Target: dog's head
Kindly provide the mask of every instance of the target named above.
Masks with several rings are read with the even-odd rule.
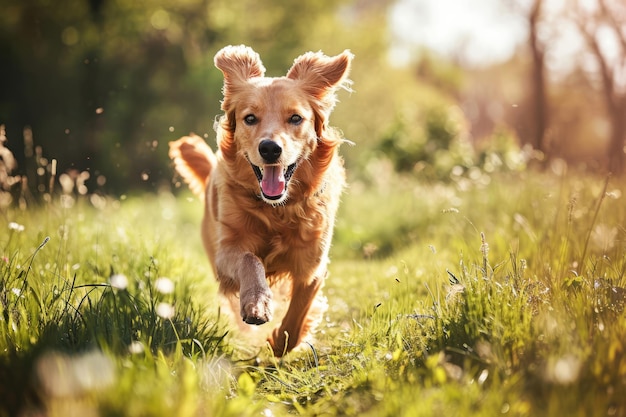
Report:
[[[225,159],[233,165],[241,168],[242,161],[249,165],[248,172],[242,175],[257,179],[261,198],[266,202],[273,205],[281,204],[287,199],[290,181],[298,171],[298,167],[304,164],[311,164],[313,160],[324,160],[319,154],[315,159],[315,153],[325,149],[328,154],[329,145],[335,148],[337,144],[325,140],[328,118],[336,102],[336,90],[341,87],[347,88],[349,84],[347,77],[353,55],[347,50],[337,56],[329,57],[322,54],[309,52],[297,58],[286,76],[274,78],[264,77],[265,69],[257,53],[245,46],[227,46],[215,55],[215,65],[223,72],[224,78],[222,109],[224,113],[218,124],[218,129],[223,129],[219,138],[219,145]],[[324,169],[323,164],[319,164],[318,170]],[[323,176],[322,171],[313,174]]]

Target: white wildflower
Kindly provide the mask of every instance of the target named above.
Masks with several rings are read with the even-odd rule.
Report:
[[[549,363],[546,369],[546,375],[548,380],[563,385],[572,384],[578,380],[582,364],[581,360],[573,355],[569,354]]]
[[[110,284],[113,288],[115,288],[119,290],[125,290],[128,286],[128,280],[126,276],[122,274],[114,274],[109,278]]]
[[[20,232],[24,231],[24,226],[15,222],[10,222],[8,225],[9,229],[13,231]]]
[[[155,290],[162,294],[170,294],[174,292],[174,288],[175,286],[173,282],[173,281],[166,277],[159,277],[155,282]]]
[[[139,341],[134,341],[130,344],[129,348],[129,352],[132,354],[138,354],[143,353],[145,349],[143,343]]]
[[[173,305],[172,305],[168,303],[162,302],[156,305],[156,314],[160,317],[164,319],[169,319],[173,318],[175,313],[175,309]]]

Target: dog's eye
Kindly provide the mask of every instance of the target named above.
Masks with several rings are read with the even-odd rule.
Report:
[[[244,117],[244,122],[248,125],[252,125],[256,124],[258,120],[255,115],[251,114],[248,115]]]
[[[296,125],[300,124],[303,120],[303,117],[297,114],[293,114],[289,119],[289,123],[292,124]]]

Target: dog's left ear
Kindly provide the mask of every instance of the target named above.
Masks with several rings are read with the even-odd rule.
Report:
[[[287,73],[287,77],[299,82],[302,88],[309,94],[321,102],[324,107],[324,112],[329,113],[332,109],[336,101],[335,93],[338,88],[344,88],[348,90],[351,82],[348,78],[351,62],[354,56],[349,50],[346,50],[337,56],[329,57],[320,52],[309,52],[298,57],[291,68]]]

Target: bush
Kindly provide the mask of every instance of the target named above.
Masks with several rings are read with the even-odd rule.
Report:
[[[458,165],[468,167],[474,164],[473,150],[467,141],[467,123],[463,114],[457,107],[443,104],[437,104],[420,111],[412,115],[398,116],[377,146],[377,150],[390,160],[396,172],[418,172],[427,178],[434,179],[442,179],[447,178],[453,166]]]

